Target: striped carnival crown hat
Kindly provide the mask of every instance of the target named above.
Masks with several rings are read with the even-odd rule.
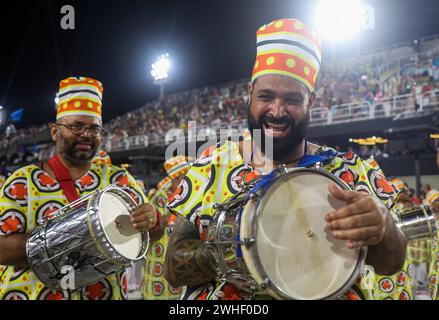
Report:
[[[190,164],[185,156],[178,156],[171,158],[164,163],[164,169],[169,177],[173,179],[177,177],[182,174],[186,174],[189,170],[191,166],[191,164]]]
[[[425,201],[426,203],[427,204],[431,206],[434,202],[439,201],[439,191],[435,189],[432,189],[427,193]]]
[[[157,185],[157,190],[159,193],[162,189],[166,191],[171,187],[172,183],[172,179],[170,177],[166,177],[160,181]]]
[[[252,75],[252,83],[261,76],[269,74],[274,74],[287,76],[296,79],[305,85],[311,92],[315,92],[315,87],[322,59],[322,45],[317,33],[306,26],[302,21],[295,19],[280,19],[263,26],[256,32],[257,40],[257,56]]]
[[[408,189],[407,184],[406,186],[405,182],[398,178],[394,178],[396,179],[391,180],[391,182],[398,191],[403,191]]]
[[[102,101],[103,87],[100,81],[86,77],[70,77],[61,81],[58,96],[59,101],[57,107],[57,120],[65,116],[82,115],[90,116],[102,119]]]

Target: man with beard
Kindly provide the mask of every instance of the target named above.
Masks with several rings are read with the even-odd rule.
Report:
[[[111,185],[119,186],[128,192],[138,204],[131,217],[134,228],[138,230],[149,230],[151,238],[157,238],[162,234],[160,215],[147,200],[142,191],[137,187],[134,179],[124,170],[108,163],[93,160],[100,145],[103,131],[101,112],[103,86],[99,81],[85,77],[76,78],[72,77],[61,81],[60,86],[56,123],[51,126],[51,135],[55,145],[56,155],[46,162],[35,165],[29,165],[14,172],[7,180],[0,196],[0,271],[0,300],[76,300],[81,299],[88,300],[127,299],[127,279],[124,271],[109,276],[95,284],[75,290],[53,291],[46,287],[29,267],[26,254],[26,243],[30,232],[40,224],[40,219],[65,206],[70,202]]]
[[[338,153],[334,150],[309,143],[305,139],[310,110],[316,98],[315,85],[321,61],[321,43],[315,34],[301,21],[294,19],[281,19],[261,27],[257,32],[258,52],[249,89],[250,102],[249,115],[249,125],[254,141],[237,143],[226,141],[211,149],[195,162],[181,184],[169,206],[177,216],[166,256],[165,275],[171,286],[187,286],[184,299],[238,299],[250,297],[232,284],[217,278],[215,253],[206,241],[209,224],[215,211],[214,204],[223,203],[242,190],[242,182],[248,182],[262,174],[268,174],[283,163],[287,167],[302,167],[313,166],[315,159],[323,164],[322,169],[344,180],[354,191],[345,191],[332,184],[327,187],[333,197],[346,203],[342,208],[326,215],[327,230],[337,239],[345,240],[348,248],[369,247],[366,261],[379,274],[391,275],[400,270],[404,262],[406,238],[396,227],[388,211],[397,192],[395,188],[379,173],[353,153]],[[352,299],[374,299],[373,292],[362,289],[355,285],[341,298]],[[263,137],[271,138],[273,147],[266,143],[258,143],[255,133],[257,129],[261,129]]]

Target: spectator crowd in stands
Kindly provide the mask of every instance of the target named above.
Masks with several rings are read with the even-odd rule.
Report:
[[[333,106],[349,103],[364,102],[370,105],[378,104],[382,99],[405,94],[420,94],[439,88],[439,39],[437,46],[425,52],[413,52],[405,56],[397,56],[392,59],[385,59],[379,52],[374,55],[360,56],[350,60],[326,65],[322,71],[318,85],[318,95],[314,108],[325,108],[329,109]],[[223,85],[198,89],[186,92],[168,95],[163,100],[150,102],[141,108],[116,118],[105,124],[105,138],[107,149],[111,149],[111,143],[122,141],[134,136],[147,136],[150,143],[164,138],[166,133],[171,129],[187,129],[189,121],[195,121],[198,128],[205,126],[215,129],[225,125],[231,128],[241,129],[240,125],[247,119],[247,106],[249,98],[247,94],[247,88],[248,78]],[[20,129],[8,136],[4,135],[0,140],[0,150],[4,150],[13,145],[29,143],[29,139],[48,132],[49,126],[45,125]]]

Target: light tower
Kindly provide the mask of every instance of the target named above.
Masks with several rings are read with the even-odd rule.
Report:
[[[152,75],[154,79],[154,83],[160,87],[160,92],[159,101],[163,100],[164,96],[164,88],[166,83],[167,83],[169,75],[168,73],[171,65],[168,52],[167,54],[160,55],[157,60],[153,65],[152,63],[151,75]]]

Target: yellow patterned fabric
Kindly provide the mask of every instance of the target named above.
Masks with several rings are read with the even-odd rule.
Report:
[[[168,225],[165,229],[164,235],[158,240],[153,242],[150,247],[143,269],[143,276],[142,295],[145,300],[179,300],[181,296],[182,292],[181,288],[175,288],[170,285],[165,278],[163,272],[166,249],[170,239],[170,228]],[[168,196],[167,191],[169,188],[169,184],[158,191],[151,201],[154,206],[162,215],[163,219],[167,220],[170,211],[165,207],[168,203]]]
[[[112,164],[111,159],[107,152],[104,150],[100,150],[97,154],[93,159],[92,161],[95,163],[105,165],[110,165]]]
[[[1,189],[4,184],[6,180],[6,177],[2,175],[0,175],[0,187]]]
[[[414,283],[415,273],[413,261],[411,260],[410,256],[406,256],[405,262],[402,270],[395,274],[391,276],[381,276],[375,275],[374,286],[370,299],[377,300],[414,300]]]
[[[409,241],[407,248],[407,252],[410,256],[414,264],[420,264],[425,263],[430,266],[431,250],[431,246],[432,240],[430,239],[415,239],[417,240],[413,240]]]
[[[17,233],[29,233],[38,226],[39,219],[46,216],[68,204],[68,200],[63,193],[58,182],[35,165],[30,165],[18,170],[8,178],[1,193],[0,200],[0,236],[4,236]],[[0,266],[0,300],[106,300],[113,299],[118,300],[127,298],[128,285],[125,271],[110,276],[95,284],[73,291],[51,291],[40,282],[30,268],[16,268],[9,266]],[[87,174],[74,182],[80,198],[98,189],[104,188],[110,185],[116,185],[127,191],[138,204],[147,201],[143,193],[137,186],[133,177],[124,170],[115,166],[93,163]]]
[[[248,164],[244,162],[239,151],[238,145],[232,142],[225,142],[211,149],[195,162],[175,193],[170,197],[170,206],[175,213],[182,215],[197,226],[201,239],[206,240],[209,225],[214,213],[213,206],[217,203],[223,203],[232,196],[241,191],[241,183],[255,177],[255,170]],[[353,190],[370,193],[382,201],[387,207],[391,207],[397,194],[396,190],[380,172],[370,167],[367,163],[352,152],[338,154],[323,165],[323,169],[328,172],[338,177],[348,184]],[[341,299],[357,300],[366,299],[399,299],[412,298],[411,287],[410,261],[406,261],[406,265],[402,271],[392,277],[376,277],[370,290],[361,288],[359,280]],[[224,292],[234,292],[223,283],[212,283],[198,288],[185,291],[183,299],[218,299],[218,296],[224,296]],[[320,153],[329,150],[329,148],[321,148]],[[234,299],[226,294],[225,298]],[[218,295],[214,292],[223,291]]]
[[[439,224],[438,212],[435,212],[436,216],[436,231],[432,240],[431,243],[429,274],[429,288],[431,292],[432,298],[435,300],[439,300],[439,286],[437,281],[439,274],[439,228],[438,230]]]

